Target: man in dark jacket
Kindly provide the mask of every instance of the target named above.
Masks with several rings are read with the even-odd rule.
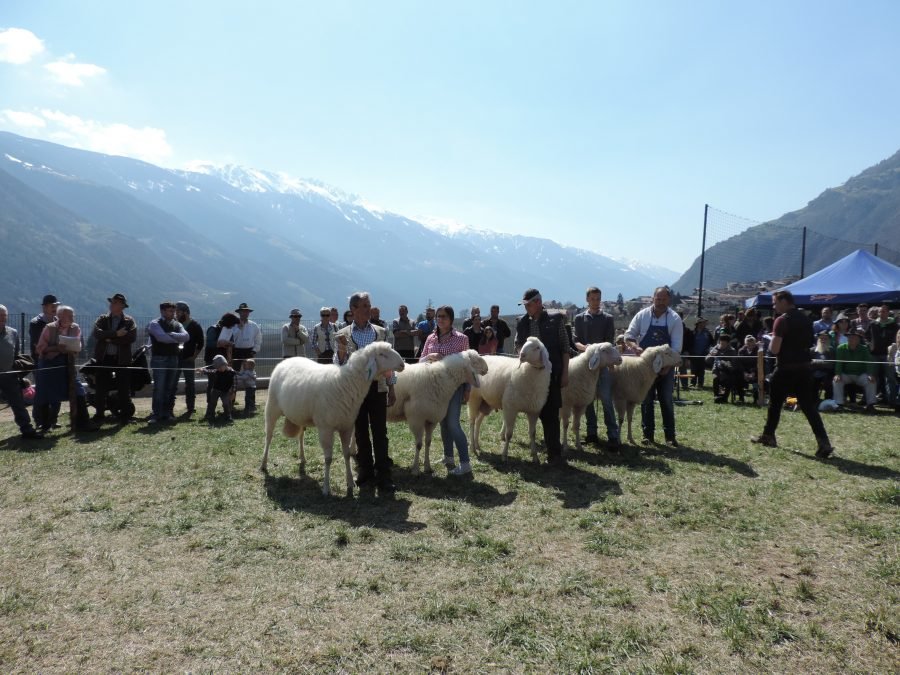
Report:
[[[566,465],[562,456],[559,413],[562,401],[561,391],[568,383],[569,341],[563,314],[550,315],[544,310],[540,292],[533,288],[525,291],[522,304],[527,312],[517,322],[515,342],[516,350],[520,351],[529,336],[538,337],[547,349],[552,368],[547,400],[539,416],[541,421],[548,454],[548,462],[555,465]]]
[[[890,315],[890,307],[885,304],[879,307],[878,321],[871,321],[866,332],[866,336],[871,354],[876,364],[876,371],[875,378],[878,392],[884,404],[895,405],[896,376],[893,364],[889,363],[887,357],[889,346],[895,342],[898,329],[898,325],[895,318]]]
[[[100,315],[94,324],[93,333],[95,362],[101,367],[98,371],[96,379],[96,408],[95,421],[102,421],[105,413],[108,394],[112,387],[112,380],[114,376],[117,392],[117,414],[120,421],[125,422],[130,420],[134,412],[134,406],[131,400],[129,368],[132,360],[131,345],[136,341],[137,331],[134,319],[123,312],[128,306],[126,296],[120,292],[107,299],[109,303],[109,313]]]

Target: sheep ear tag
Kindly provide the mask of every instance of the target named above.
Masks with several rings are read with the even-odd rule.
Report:
[[[654,373],[659,373],[662,368],[662,355],[658,354],[654,357],[652,366]]]
[[[600,358],[599,352],[595,351],[591,356],[588,364],[589,370],[593,371],[597,368]]]
[[[374,380],[377,373],[377,365],[375,357],[370,357],[367,363],[367,380],[370,381]]]

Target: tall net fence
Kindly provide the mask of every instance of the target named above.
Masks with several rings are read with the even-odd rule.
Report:
[[[900,265],[900,250],[877,242],[839,238],[819,232],[815,228],[760,222],[707,206],[705,217],[705,244],[701,262],[700,286],[704,295],[733,291],[738,294],[765,284],[778,286],[778,282],[787,282],[810,275],[861,248],[895,265]]]

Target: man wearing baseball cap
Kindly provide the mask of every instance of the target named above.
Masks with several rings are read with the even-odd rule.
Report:
[[[189,304],[180,300],[176,305],[176,319],[184,328],[188,332],[189,340],[183,344],[179,357],[179,367],[185,382],[185,400],[188,416],[192,415],[195,410],[196,389],[195,384],[195,371],[196,359],[205,346],[204,332],[200,324],[191,317]],[[170,403],[170,409],[174,407],[174,393],[173,399]]]

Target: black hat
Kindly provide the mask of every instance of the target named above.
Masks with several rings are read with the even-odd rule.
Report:
[[[540,297],[540,291],[534,288],[529,288],[524,292],[522,302],[519,303],[520,306],[525,304],[535,299]]]
[[[720,341],[724,339],[729,341],[731,340],[731,336],[729,334],[725,333],[720,333],[718,337],[719,342]]]
[[[246,303],[240,303],[239,307],[234,311],[239,312],[243,310],[250,311],[250,312],[255,311]]]
[[[56,305],[60,304],[56,296],[52,294],[48,294],[43,297],[41,305],[53,304]]]
[[[120,302],[124,308],[128,308],[129,306],[125,295],[121,293],[115,293],[111,298],[107,298],[107,302],[111,303],[114,302]]]
[[[189,306],[186,302],[180,301],[175,304],[176,310],[185,312],[190,313],[190,308]]]
[[[289,317],[301,317],[302,319],[302,314],[300,310],[298,308],[294,308],[293,310],[292,308],[289,314]]]

